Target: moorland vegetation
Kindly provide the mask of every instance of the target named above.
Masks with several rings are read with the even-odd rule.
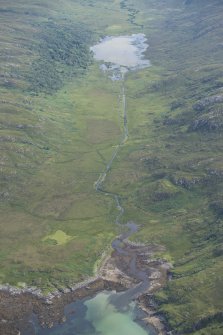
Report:
[[[173,265],[170,275],[171,279],[162,290],[156,292],[153,301],[159,313],[163,316],[168,328],[177,334],[212,335],[221,335],[223,331],[223,247],[223,187],[222,130],[223,126],[222,1],[201,0],[136,0],[110,1],[91,0],[31,1],[1,1],[0,17],[2,25],[0,50],[1,54],[0,99],[0,199],[1,259],[0,282],[16,286],[31,285],[39,287],[45,292],[69,285],[92,275],[101,256],[109,247],[117,232],[114,221],[117,211],[112,199],[96,192],[93,185],[109,160],[114,147],[118,143],[123,130],[118,97],[122,83],[112,81],[101,73],[97,64],[93,62],[88,47],[102,36],[144,32],[148,38],[149,46],[146,56],[151,60],[151,67],[128,75],[125,82],[128,108],[129,138],[116,159],[104,185],[105,189],[120,195],[125,212],[122,221],[133,220],[142,227],[133,238],[137,241],[162,244],[166,251],[157,255],[170,261]]]

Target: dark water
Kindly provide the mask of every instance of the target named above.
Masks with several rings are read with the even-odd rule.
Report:
[[[38,335],[143,335],[154,334],[152,330],[146,329],[137,322],[143,316],[142,312],[138,310],[133,302],[125,307],[125,310],[120,310],[111,303],[111,299],[113,295],[119,295],[114,292],[101,292],[93,298],[83,301],[78,301],[65,307],[65,313],[67,320],[63,325],[57,325],[51,329],[42,329],[38,324],[34,317],[32,321],[35,328],[34,334]],[[30,335],[29,331],[23,335]]]
[[[123,215],[125,211],[121,204],[121,200],[119,195],[110,193],[103,189],[103,185],[106,178],[119,151],[128,139],[128,122],[125,91],[125,74],[130,70],[135,70],[146,67],[150,65],[149,61],[143,58],[143,54],[147,47],[145,36],[142,34],[137,34],[129,36],[108,37],[103,40],[92,48],[96,60],[100,60],[114,64],[108,70],[105,63],[105,70],[112,73],[112,79],[117,80],[122,80],[123,84],[121,93],[122,99],[123,125],[124,127],[123,138],[114,151],[111,158],[106,167],[99,177],[94,186],[96,191],[102,194],[113,198],[119,213],[116,218],[115,222],[123,232],[120,236],[113,241],[112,246],[120,256],[127,256],[131,259],[129,267],[129,272],[131,276],[137,280],[139,284],[123,293],[109,292],[102,292],[98,294],[93,298],[75,302],[66,306],[65,310],[66,322],[60,325],[59,324],[50,329],[43,329],[39,324],[35,315],[30,322],[30,328],[32,328],[32,334],[39,335],[148,335],[152,335],[156,334],[152,328],[144,328],[138,321],[144,318],[143,312],[139,310],[133,300],[148,289],[149,283],[147,274],[137,268],[137,251],[129,249],[123,248],[123,242],[138,230],[138,226],[132,222],[122,225],[120,223],[120,219]],[[31,335],[30,331],[21,334],[24,335]]]

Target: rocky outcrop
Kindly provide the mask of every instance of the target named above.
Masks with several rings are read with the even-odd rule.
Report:
[[[9,285],[0,286],[0,334],[9,335],[18,335],[23,329],[28,327],[31,313],[38,315],[38,319],[41,326],[50,328],[56,323],[61,323],[65,321],[64,316],[64,307],[75,300],[93,296],[96,293],[105,290],[111,290],[122,291],[134,287],[139,284],[138,280],[132,276],[130,269],[131,257],[128,256],[132,249],[137,256],[137,268],[146,272],[150,281],[150,284],[147,290],[138,296],[139,301],[145,295],[151,294],[164,285],[167,279],[167,273],[171,265],[164,260],[154,258],[154,253],[163,250],[160,246],[154,245],[146,246],[140,243],[132,243],[127,240],[123,242],[123,250],[128,251],[124,257],[116,251],[113,251],[111,256],[105,258],[97,275],[73,286],[57,290],[49,294],[44,296],[40,290],[36,288],[14,288]],[[157,330],[157,334],[162,335],[166,332],[159,332],[158,321],[152,313],[150,307],[145,304],[143,310],[148,313],[147,323],[152,324]],[[32,335],[34,330],[30,329],[28,334]]]
[[[138,299],[138,302],[140,307],[147,315],[143,320],[146,324],[152,326],[156,330],[157,334],[158,335],[164,335],[169,334],[165,325],[165,320],[161,317],[162,316],[157,314],[156,309],[157,307],[153,300],[153,295],[151,294],[145,294]]]
[[[195,104],[193,105],[193,109],[200,112],[204,110],[207,107],[217,103],[222,103],[223,101],[223,95],[215,95],[213,96],[207,97],[199,101]]]
[[[201,177],[195,177],[177,176],[172,176],[171,180],[175,185],[180,186],[184,188],[189,189],[193,186],[197,184],[198,184],[202,183],[204,179]]]
[[[191,123],[189,127],[189,131],[204,131],[211,132],[221,130],[223,127],[223,108],[221,109],[214,110],[208,113],[203,114],[197,118]]]

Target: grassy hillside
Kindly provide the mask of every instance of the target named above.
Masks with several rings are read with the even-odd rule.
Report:
[[[126,86],[130,137],[115,162],[104,187],[120,194],[126,211],[123,220],[134,220],[142,226],[135,239],[164,245],[167,249],[163,255],[173,263],[172,280],[154,297],[158,310],[164,315],[170,329],[180,334],[222,335],[223,288],[222,284],[223,230],[223,179],[222,140],[223,114],[222,15],[223,5],[221,1],[192,0],[183,2],[179,0],[69,1],[29,1],[29,5],[24,1],[1,2],[0,11],[1,29],[0,124],[1,171],[0,184],[0,198],[1,258],[0,281],[20,286],[23,282],[48,290],[72,283],[92,274],[96,263],[117,232],[113,224],[116,211],[114,201],[95,192],[93,185],[108,161],[114,146],[118,143],[121,133],[118,96],[121,88],[119,83],[113,83],[100,73],[97,64],[93,63],[88,47],[102,35],[143,32],[147,35],[150,46],[146,54],[153,65],[148,69],[127,75]]]
[[[1,35],[1,67],[0,86],[1,94],[0,117],[1,175],[0,182],[1,216],[1,246],[0,257],[1,261],[0,282],[16,285],[25,282],[29,285],[37,285],[47,290],[74,282],[93,274],[94,265],[102,253],[109,245],[116,233],[113,224],[114,203],[109,199],[103,199],[95,193],[93,185],[109,158],[112,148],[118,141],[120,136],[118,95],[120,89],[119,84],[114,86],[108,79],[102,78],[97,65],[93,65],[89,47],[105,30],[118,31],[118,23],[123,22],[121,29],[128,29],[127,14],[120,12],[119,4],[87,1],[44,1],[28,1],[1,2],[0,14],[2,30]],[[55,239],[45,237],[57,235],[58,230],[71,237],[62,244]],[[100,23],[97,18],[100,7]],[[111,12],[116,14],[111,17]]]
[[[223,93],[222,70],[222,2],[194,1],[183,4],[178,1],[152,2],[140,1],[137,8],[148,15],[149,24],[144,20],[144,28],[149,39],[150,47],[147,54],[154,66],[143,73],[129,75],[128,86],[128,104],[131,126],[129,143],[111,175],[107,185],[113,190],[121,193],[125,199],[124,205],[128,208],[125,219],[134,219],[142,224],[142,228],[138,235],[138,239],[146,241],[160,243],[166,246],[166,257],[172,261],[174,265],[170,281],[165,289],[156,294],[156,302],[161,313],[167,318],[170,328],[181,334],[189,333],[200,334],[222,334],[223,314],[222,255],[223,228],[222,223],[222,170],[223,166],[222,155],[222,99]],[[151,13],[157,15],[151,23]],[[119,173],[128,170],[124,178]],[[155,11],[159,8],[159,14]]]

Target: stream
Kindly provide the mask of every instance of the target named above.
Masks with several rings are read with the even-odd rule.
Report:
[[[122,204],[120,195],[108,191],[103,187],[107,176],[118,154],[127,141],[129,136],[128,127],[128,121],[125,86],[126,74],[130,71],[134,71],[150,66],[149,61],[144,59],[143,55],[148,46],[146,42],[146,37],[142,34],[135,34],[130,36],[107,37],[91,48],[95,59],[101,62],[100,69],[114,81],[121,81],[120,104],[121,102],[120,110],[122,121],[123,134],[119,143],[115,148],[104,170],[94,184],[95,191],[100,193],[104,196],[108,196],[114,199],[118,212],[115,222],[122,232],[112,243],[113,249],[121,256],[127,256],[131,259],[129,269],[129,273],[139,283],[134,287],[127,290],[123,293],[111,292],[100,292],[95,297],[76,301],[66,306],[64,311],[66,318],[66,323],[56,325],[50,329],[40,327],[36,317],[34,315],[32,320],[36,335],[116,335],[120,334],[125,335],[155,335],[154,328],[145,327],[139,322],[145,317],[144,312],[138,309],[134,300],[140,295],[147,290],[150,284],[146,273],[137,269],[136,258],[137,260],[137,251],[133,249],[128,251],[123,248],[123,242],[128,240],[129,237],[138,231],[138,227],[136,223],[132,222],[121,224],[121,218],[125,212]],[[25,333],[22,335],[30,335]]]
[[[122,105],[120,110],[123,120],[123,135],[120,142],[115,149],[109,162],[106,167],[105,171],[101,174],[95,184],[95,190],[113,198],[119,213],[116,218],[115,222],[124,232],[112,242],[112,247],[120,254],[128,256],[131,256],[130,269],[131,276],[141,282],[141,283],[132,289],[130,289],[120,295],[121,294],[113,294],[110,298],[111,303],[118,308],[127,306],[129,304],[141,294],[149,287],[149,282],[147,274],[137,269],[136,260],[136,252],[133,250],[128,252],[122,249],[123,241],[127,240],[132,235],[138,231],[138,226],[133,222],[128,222],[125,224],[121,224],[120,220],[125,211],[121,204],[121,199],[119,195],[114,193],[108,192],[103,189],[103,185],[115,159],[122,147],[128,139],[128,119],[125,88],[125,77],[128,72],[138,70],[149,66],[151,63],[143,58],[143,54],[148,47],[145,36],[142,34],[134,34],[130,36],[112,37],[107,37],[98,44],[92,48],[96,59],[106,62],[113,62],[112,66],[106,68],[106,63],[102,68],[104,72],[116,72],[116,75],[113,74],[109,77],[113,80],[122,80],[121,98],[122,96],[121,103]]]

